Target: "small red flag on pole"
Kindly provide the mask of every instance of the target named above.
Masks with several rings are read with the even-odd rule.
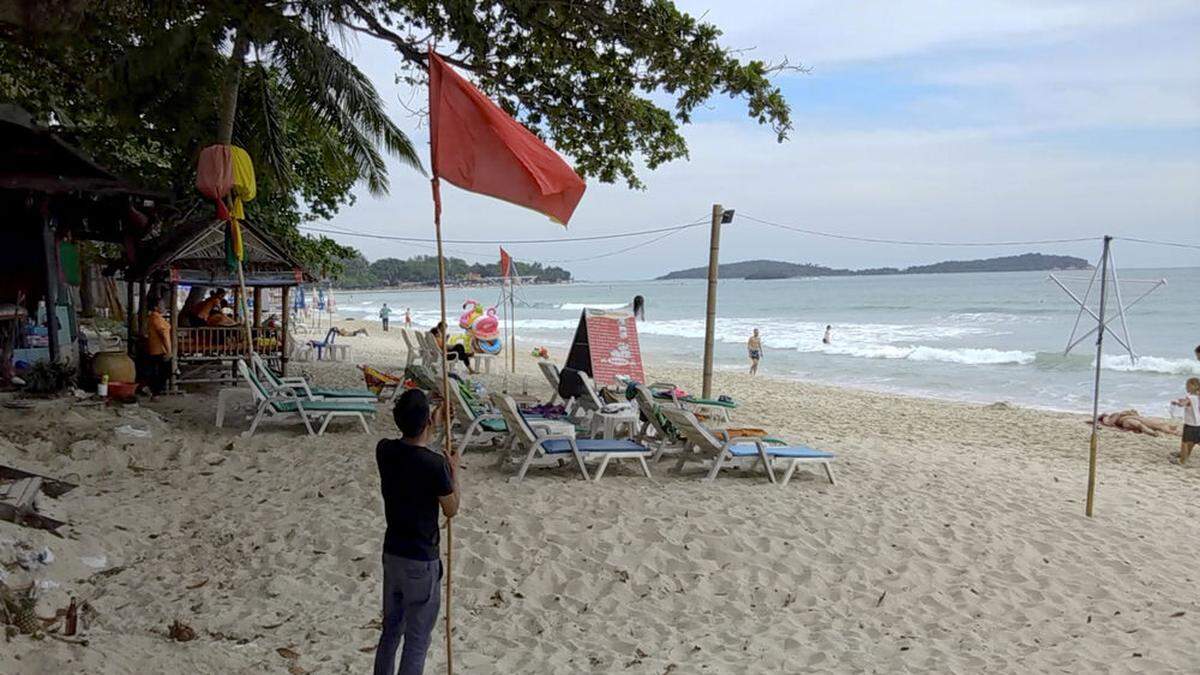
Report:
[[[501,275],[505,278],[510,277],[511,263],[511,257],[503,247],[500,247],[500,267]]]
[[[446,325],[445,271],[440,221],[441,211],[440,177],[465,190],[487,195],[538,211],[565,226],[582,198],[586,184],[559,155],[446,64],[430,45],[428,53],[430,136],[432,178],[431,183],[437,246],[442,328]],[[448,674],[453,675],[451,631],[451,610],[453,530],[449,519],[446,525],[446,569],[445,633]],[[448,366],[444,346],[441,356],[445,441],[444,452],[453,465],[457,464],[452,443]],[[507,253],[501,250],[503,270]]]

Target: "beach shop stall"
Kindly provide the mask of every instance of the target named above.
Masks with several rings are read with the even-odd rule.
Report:
[[[0,351],[4,356],[0,377],[6,381],[11,375],[40,361],[74,362],[79,352],[79,330],[76,310],[82,279],[79,243],[87,241],[120,244],[139,238],[159,196],[128,184],[98,165],[52,132],[36,125],[22,109],[0,104],[0,271],[0,305],[5,306]]]
[[[312,276],[273,239],[252,221],[242,221],[244,285],[249,296],[244,303],[236,301],[240,286],[236,268],[228,265],[225,220],[204,219],[171,227],[157,240],[144,247],[127,276],[157,298],[165,298],[166,318],[170,321],[175,368],[170,384],[173,389],[186,385],[233,382],[238,378],[236,362],[253,351],[268,361],[276,371],[286,375],[292,341],[289,332],[291,297],[300,284],[314,281]],[[226,289],[234,315],[228,325],[207,325],[191,312],[196,301],[215,289]],[[240,316],[241,307],[249,307],[250,317]],[[268,306],[269,300],[278,298],[277,304]]]

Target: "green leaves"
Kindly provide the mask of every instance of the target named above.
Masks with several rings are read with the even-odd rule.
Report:
[[[720,30],[679,11],[670,0],[451,0],[353,0],[336,3],[335,20],[393,44],[404,61],[403,81],[423,83],[425,42],[431,40],[451,63],[472,73],[477,84],[537,134],[553,142],[556,149],[572,158],[578,171],[606,182],[622,180],[634,188],[643,185],[635,172],[638,161],[650,168],[687,156],[687,148],[678,126],[690,122],[695,109],[717,93],[745,100],[750,118],[771,126],[781,142],[791,127],[790,110],[778,88],[770,82],[768,66],[760,61],[743,62],[719,44]],[[674,102],[667,108],[654,102],[665,98]]]

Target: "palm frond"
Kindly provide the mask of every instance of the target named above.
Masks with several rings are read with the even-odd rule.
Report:
[[[424,174],[421,160],[411,141],[388,117],[378,93],[366,75],[334,48],[295,24],[287,23],[279,27],[273,51],[277,63],[284,72],[297,92],[304,92],[313,108],[324,120],[354,128],[363,139],[380,146],[394,157]],[[384,182],[386,185],[386,167],[382,167]]]

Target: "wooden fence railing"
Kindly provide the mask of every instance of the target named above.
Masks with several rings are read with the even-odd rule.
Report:
[[[241,325],[231,327],[179,327],[178,332],[178,355],[180,359],[195,360],[219,360],[235,358],[246,355],[247,349],[245,330]],[[265,356],[276,356],[282,353],[282,334],[279,329],[267,328],[256,328],[251,330],[255,351]]]

